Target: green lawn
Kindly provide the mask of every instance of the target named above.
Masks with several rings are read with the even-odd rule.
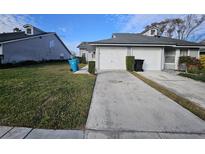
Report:
[[[88,112],[90,104],[95,80],[95,76],[91,75],[76,75],[71,73],[68,64],[64,62],[61,63],[41,64],[31,66],[14,68],[4,69],[0,69],[0,125],[13,126],[21,126],[37,128],[69,129],[78,129],[83,128],[86,122]]]
[[[195,74],[183,73],[179,73],[180,76],[186,77],[199,81],[205,82],[205,74]]]

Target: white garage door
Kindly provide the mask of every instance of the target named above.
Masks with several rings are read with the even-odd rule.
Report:
[[[99,66],[100,70],[108,70],[106,69],[115,70],[124,70],[126,69],[126,65],[125,58],[126,58],[127,52],[126,48],[120,47],[102,47],[101,49],[100,47],[99,60]]]
[[[160,47],[135,47],[132,49],[132,53],[134,57],[135,55],[135,59],[144,59],[143,69],[146,70],[161,70],[162,56],[162,51]]]

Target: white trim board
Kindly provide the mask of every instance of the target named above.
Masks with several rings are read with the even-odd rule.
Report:
[[[159,47],[166,47],[164,46],[179,48],[205,48],[205,44],[204,46],[183,46],[171,45],[167,45],[153,44],[98,44],[92,43],[89,45],[98,46],[131,46],[134,47],[141,46],[145,47],[143,46],[152,47],[156,47],[154,46]]]

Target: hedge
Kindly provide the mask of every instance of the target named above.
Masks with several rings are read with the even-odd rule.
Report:
[[[133,56],[126,56],[126,69],[129,71],[134,71],[135,57]]]
[[[201,55],[200,57],[200,61],[202,65],[203,68],[205,68],[205,55]]]
[[[95,74],[95,61],[89,61],[88,64],[88,72],[92,74]]]

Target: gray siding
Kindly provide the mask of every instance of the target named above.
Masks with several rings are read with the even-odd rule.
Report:
[[[56,60],[61,59],[60,55],[64,55],[64,59],[66,59],[70,58],[70,54],[63,45],[54,34],[50,34],[52,35],[48,35],[35,38],[31,38],[26,40],[19,41],[7,43],[3,45],[3,50],[4,58],[3,63],[13,63],[23,61],[32,60],[36,61],[49,60]],[[50,41],[54,41],[54,43],[52,43],[52,48],[50,45]]]
[[[2,45],[1,43],[0,45],[0,55],[2,55],[3,54]]]

